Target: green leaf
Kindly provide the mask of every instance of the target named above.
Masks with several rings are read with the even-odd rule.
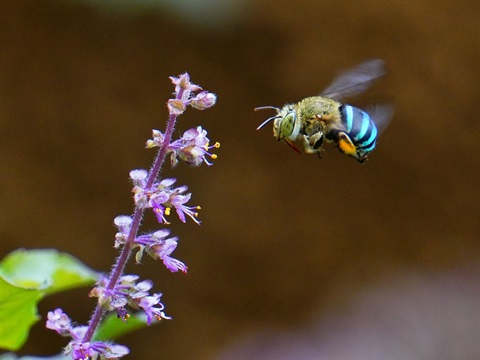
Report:
[[[54,249],[34,250],[26,250],[22,249],[13,252],[6,256],[0,263],[0,348],[15,351],[21,348],[27,339],[30,328],[39,320],[37,305],[39,301],[48,295],[65,290],[92,284],[97,279],[97,273],[86,266],[69,254],[61,253]]]
[[[117,339],[119,337],[128,333],[148,326],[147,321],[147,316],[143,313],[133,314],[126,323],[117,317],[115,313],[111,313],[104,319],[95,334],[94,339],[96,341],[101,341]],[[152,321],[152,325],[160,322],[158,321]]]
[[[43,297],[42,291],[35,289],[21,288],[10,284],[0,276],[0,347],[4,349],[15,351],[19,349],[26,342],[30,328],[40,319],[37,313],[36,303]]]
[[[0,263],[0,274],[12,284],[19,286],[40,289],[44,290],[47,295],[57,292],[92,284],[97,279],[97,273],[69,254],[62,253],[54,249],[41,249],[31,250],[19,249],[6,256]]]

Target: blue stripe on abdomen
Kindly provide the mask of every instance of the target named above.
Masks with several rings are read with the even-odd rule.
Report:
[[[370,118],[368,114],[362,111],[359,112],[362,113],[362,117],[360,121],[361,121],[361,125],[359,130],[357,134],[353,134],[354,136],[354,140],[358,142],[359,141],[365,136],[369,128],[370,122]]]
[[[367,152],[371,151],[375,148],[376,142],[377,133],[377,129],[374,123],[372,121],[371,123],[371,133],[369,138],[361,143],[360,146],[363,150]]]
[[[347,133],[350,133],[352,129],[353,121],[353,107],[349,105],[345,105],[344,107],[345,111],[345,117],[346,127]]]
[[[344,105],[342,111],[344,125],[347,133],[353,142],[362,152],[366,153],[371,151],[375,148],[378,131],[375,125],[371,119],[368,113],[355,107],[348,105]]]

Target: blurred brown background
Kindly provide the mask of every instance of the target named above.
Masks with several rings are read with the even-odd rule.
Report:
[[[480,259],[478,121],[480,5],[479,1],[119,1],[0,1],[1,80],[0,123],[1,257],[17,248],[57,248],[73,254],[96,270],[107,271],[115,258],[113,217],[133,210],[128,173],[133,168],[147,168],[155,152],[142,149],[153,128],[163,129],[167,116],[165,104],[173,89],[167,77],[189,71],[192,81],[218,94],[218,105],[205,112],[190,110],[178,120],[177,135],[198,124],[207,128],[211,140],[222,142],[214,166],[196,169],[182,164],[164,174],[188,185],[193,194],[192,205],[201,204],[201,227],[173,219],[172,231],[181,238],[175,256],[189,265],[189,276],[169,273],[161,263],[145,260],[143,265],[130,265],[128,271],[153,279],[173,320],[117,340],[131,348],[133,359],[206,359],[267,358],[292,339],[287,358],[383,358],[468,359],[480,356],[479,302],[478,263]],[[297,154],[272,138],[271,129],[254,130],[271,112],[253,113],[254,106],[281,105],[319,93],[339,72],[371,57],[385,58],[389,76],[351,103],[360,107],[386,97],[395,99],[396,113],[367,164],[362,166],[331,147],[322,158]],[[46,299],[41,305],[41,315],[61,305],[79,323],[86,322],[94,305],[86,288]],[[44,328],[44,320],[35,326],[22,354],[56,354],[66,341]],[[373,335],[368,340],[348,341],[353,333],[373,331],[367,314],[351,327],[348,314],[355,313],[362,294],[378,294],[362,305],[378,316],[375,304],[383,304],[378,329],[389,340]],[[264,349],[251,353],[236,347],[240,339],[274,332],[287,335],[259,345]],[[325,327],[333,313],[344,318],[336,340],[313,336],[312,326]],[[300,352],[312,344],[331,344],[333,340],[351,347],[352,352]],[[442,339],[458,336],[457,346],[449,354]],[[144,230],[160,228],[148,214]],[[386,353],[370,352],[375,346],[385,348]],[[389,352],[390,340],[401,353]],[[401,349],[419,349],[403,357]],[[358,351],[359,344],[367,348],[365,353]]]

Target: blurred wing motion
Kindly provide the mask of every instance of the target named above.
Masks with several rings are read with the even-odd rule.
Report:
[[[321,96],[337,100],[356,95],[363,92],[368,89],[375,80],[385,75],[384,61],[380,59],[371,59],[359,65],[353,69],[346,71],[337,77],[330,86],[322,92]]]
[[[377,128],[379,136],[385,130],[389,123],[392,117],[394,112],[394,108],[393,104],[389,103],[381,103],[383,104],[378,104],[367,108],[366,110],[375,124]]]

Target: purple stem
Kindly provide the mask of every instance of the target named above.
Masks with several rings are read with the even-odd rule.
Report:
[[[122,275],[125,267],[131,254],[131,249],[139,229],[145,208],[135,207],[131,228],[126,242],[110,274],[108,283],[106,288],[109,290],[113,289]],[[147,189],[152,187],[165,161],[166,155],[171,141],[177,117],[178,115],[170,114],[167,124],[163,143],[158,152],[148,176],[146,184]],[[89,342],[91,341],[96,330],[105,312],[102,306],[98,304],[89,322],[88,328],[82,341],[83,342]],[[176,95],[176,100],[181,100],[184,90],[180,89]]]

